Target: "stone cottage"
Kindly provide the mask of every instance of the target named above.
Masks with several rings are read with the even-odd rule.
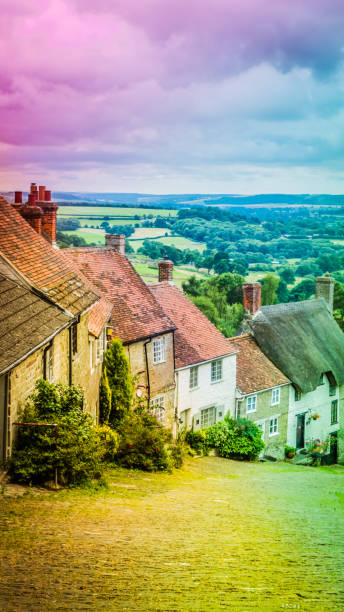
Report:
[[[29,202],[24,204],[18,200],[22,199],[20,192],[16,192],[15,205],[9,204],[4,198],[0,198],[0,252],[2,259],[8,263],[19,279],[33,292],[37,292],[69,317],[69,324],[57,335],[49,340],[42,350],[35,353],[25,365],[26,373],[25,378],[18,378],[16,373],[8,373],[11,392],[11,402],[6,404],[16,411],[25,398],[32,390],[36,380],[44,376],[52,381],[80,386],[84,390],[85,408],[96,420],[98,404],[98,392],[101,369],[102,353],[105,341],[105,330],[112,306],[93,291],[82,276],[77,272],[53,246],[55,241],[55,220],[57,206],[48,201],[49,220],[44,223],[38,200],[29,196]],[[41,325],[44,330],[45,321],[42,314]]]
[[[159,420],[167,426],[174,428],[176,423],[174,401],[175,386],[174,373],[174,332],[176,327],[134,268],[125,255],[125,235],[106,235],[106,245],[102,247],[90,247],[63,249],[63,257],[84,275],[98,294],[106,298],[113,306],[109,323],[112,329],[112,337],[119,337],[123,343],[136,384],[136,393],[139,398],[146,398]]]
[[[174,285],[172,277],[173,261],[160,261],[159,266],[159,283],[149,285],[150,290],[156,299],[176,326],[175,337],[176,408],[179,424],[183,428],[196,430],[208,427],[218,421],[223,420],[226,413],[234,414],[235,402],[236,368],[236,349],[187,297]]]
[[[291,384],[287,377],[271,362],[261,350],[253,337],[247,334],[230,338],[232,344],[237,350],[237,375],[236,379],[237,391],[235,416],[249,419],[258,425],[262,432],[262,436],[265,446],[261,454],[280,459],[284,459],[288,435],[288,423],[290,390]]]

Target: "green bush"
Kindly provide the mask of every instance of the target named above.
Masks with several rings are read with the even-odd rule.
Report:
[[[252,422],[246,419],[233,419],[226,415],[224,420],[217,423],[206,430],[206,441],[209,446],[215,448],[220,456],[234,459],[245,460],[255,460],[263,448],[264,444],[261,438],[261,430]]]
[[[101,448],[102,458],[105,461],[110,462],[114,462],[118,451],[119,443],[119,434],[107,425],[101,425],[97,427],[97,432]]]
[[[185,441],[197,454],[202,455],[208,455],[209,450],[206,438],[206,433],[204,430],[196,431],[188,430],[185,436]]]
[[[151,413],[146,409],[139,411],[132,411],[125,416],[119,425],[118,430],[120,435],[120,439],[116,462],[121,466],[133,469],[140,469],[146,471],[171,471],[173,464],[173,459],[171,449],[172,436],[170,431],[163,427]]]
[[[59,482],[68,483],[78,483],[86,479],[94,477],[101,473],[102,450],[96,428],[90,415],[82,411],[83,396],[79,388],[56,385],[40,379],[36,384],[36,390],[30,397],[20,419],[25,422],[46,423],[56,423],[58,427],[58,439],[55,440],[55,427],[42,427],[22,426],[18,427],[17,437],[15,441],[11,458],[9,462],[9,471],[13,480],[25,483],[42,483],[53,480],[56,467],[58,471]]]

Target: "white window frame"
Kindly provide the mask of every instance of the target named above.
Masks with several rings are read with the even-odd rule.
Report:
[[[278,416],[274,416],[269,418],[269,437],[271,437],[279,434],[278,428],[279,422],[279,418]]]
[[[157,419],[160,423],[164,423],[165,419],[165,397],[164,395],[160,395],[155,397],[150,400],[150,409],[151,413],[155,415]]]
[[[223,361],[224,360],[220,359],[219,360],[215,360],[211,362],[211,383],[214,383],[219,382],[223,380]]]
[[[105,328],[104,328],[99,336],[96,341],[96,365],[97,365],[102,362],[104,353],[105,351]]]
[[[217,406],[213,405],[207,407],[200,410],[200,428],[203,429],[210,427],[214,424],[216,423],[216,407]]]
[[[257,408],[257,395],[255,394],[256,395],[251,395],[246,398],[246,411],[247,413],[251,413],[256,412]],[[251,408],[252,403],[254,406],[254,408]]]
[[[47,381],[51,383],[54,379],[54,352],[53,345],[52,345],[46,350],[45,355],[45,376]]]
[[[165,362],[165,338],[163,337],[161,338],[155,338],[153,341],[152,346],[153,360],[153,364],[156,364]]]
[[[195,366],[190,368],[189,381],[189,389],[192,390],[198,388],[198,370],[199,370],[198,366]]]
[[[281,404],[280,403],[280,388],[278,387],[279,388],[272,389],[271,402],[271,404],[272,406]]]

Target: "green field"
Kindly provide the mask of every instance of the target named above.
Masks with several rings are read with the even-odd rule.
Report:
[[[179,236],[164,237],[158,239],[158,242],[169,246],[173,246],[179,249],[184,250],[186,249],[195,250],[202,252],[206,247],[205,243],[198,242],[194,242],[186,238]],[[131,239],[128,240],[136,251],[139,248],[143,245],[143,240],[140,240],[131,242]]]
[[[105,245],[105,235],[103,230],[94,229],[90,229],[84,228],[86,229],[80,229],[72,231],[64,231],[63,233],[73,236],[77,236],[84,239],[88,243],[94,243],[98,245]]]
[[[129,208],[109,206],[99,207],[101,206],[59,206],[58,216],[66,218],[67,217],[83,218],[102,217],[109,216],[116,217],[120,216],[127,217],[133,217],[137,215],[141,218],[148,215],[169,217],[167,216],[177,216],[177,210],[165,209],[159,209],[151,208],[153,209],[133,208]]]
[[[145,282],[149,284],[158,281],[158,264],[149,263],[148,258],[130,257],[129,258],[132,264],[135,269]],[[193,275],[200,279],[208,277],[207,273],[197,270],[191,266],[183,266],[175,266],[173,272],[173,280],[180,289],[183,281]]]

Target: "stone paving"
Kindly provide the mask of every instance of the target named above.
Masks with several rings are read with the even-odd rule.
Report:
[[[285,464],[249,464],[210,457],[187,461],[186,467],[170,475],[113,470],[110,474],[110,489],[98,492],[73,490],[50,493],[34,490],[30,491],[7,488],[0,497],[0,547],[2,562],[0,573],[0,611],[64,611],[211,611],[225,610],[242,612],[251,611],[299,610],[316,612],[344,610],[344,469],[299,467]]]

